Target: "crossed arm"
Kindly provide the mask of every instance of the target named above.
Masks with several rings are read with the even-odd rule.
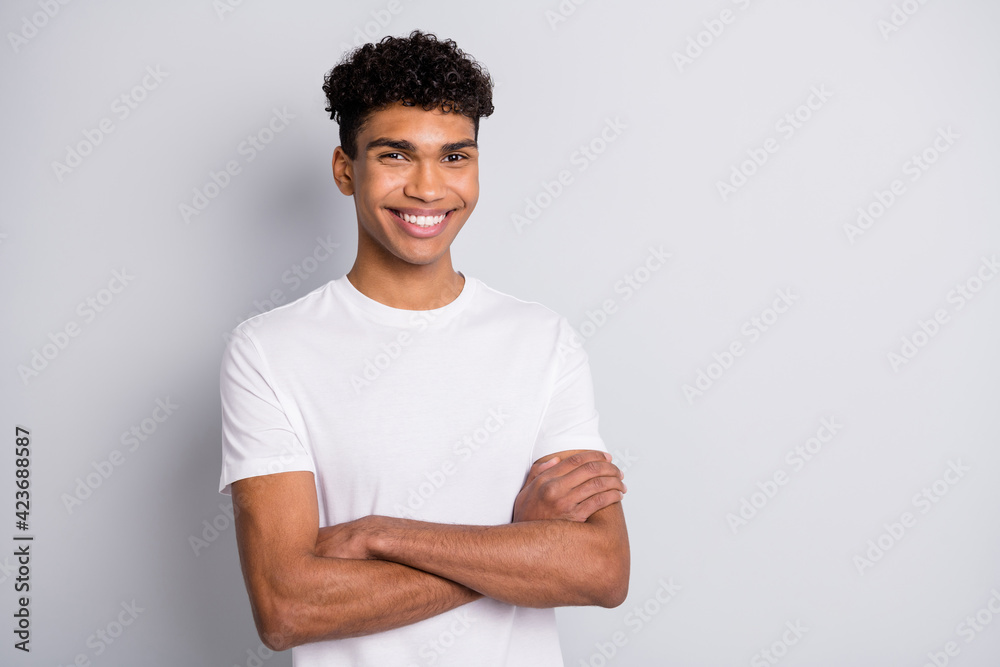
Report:
[[[264,643],[276,651],[308,642],[373,634],[423,620],[484,596],[519,606],[544,607],[580,605],[618,606],[627,595],[629,568],[628,540],[620,500],[625,488],[618,470],[601,451],[562,452],[535,462],[513,508],[513,523],[495,526],[463,526],[372,516],[320,529],[314,479],[311,472],[288,472],[243,479],[233,484],[237,539],[244,576],[257,629]]]

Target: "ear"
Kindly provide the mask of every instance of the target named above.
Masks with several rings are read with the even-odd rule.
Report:
[[[332,168],[335,181],[338,188],[344,195],[350,196],[354,194],[354,189],[353,162],[344,151],[341,146],[337,146],[334,152],[332,162]]]

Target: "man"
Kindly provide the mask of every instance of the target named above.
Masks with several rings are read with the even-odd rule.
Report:
[[[296,301],[245,321],[233,331],[222,362],[223,460],[220,491],[233,494],[240,559],[258,632],[270,649],[292,649],[295,665],[489,665],[521,667],[562,665],[553,607],[563,605],[619,606],[628,592],[629,548],[620,500],[626,489],[599,436],[588,359],[567,320],[548,309],[497,292],[451,267],[450,245],[474,209],[478,198],[478,124],[493,111],[490,76],[453,43],[416,31],[406,38],[387,38],[354,51],[327,75],[324,88],[342,140],[333,157],[333,174],[341,192],[354,198],[358,223],[358,253],[351,271]]]

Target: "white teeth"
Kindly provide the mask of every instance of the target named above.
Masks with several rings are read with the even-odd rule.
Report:
[[[446,216],[446,214],[438,216],[413,216],[402,212],[396,211],[406,222],[423,227],[430,227],[439,224]]]

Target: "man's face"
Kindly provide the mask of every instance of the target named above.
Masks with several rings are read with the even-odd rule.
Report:
[[[359,249],[390,253],[384,259],[418,265],[432,264],[448,253],[451,244],[473,210],[478,200],[478,156],[472,119],[457,113],[444,113],[437,109],[429,111],[399,103],[372,114],[357,138],[358,153],[355,160],[349,160],[339,146],[334,156],[334,172],[341,192],[354,196],[359,225]]]

